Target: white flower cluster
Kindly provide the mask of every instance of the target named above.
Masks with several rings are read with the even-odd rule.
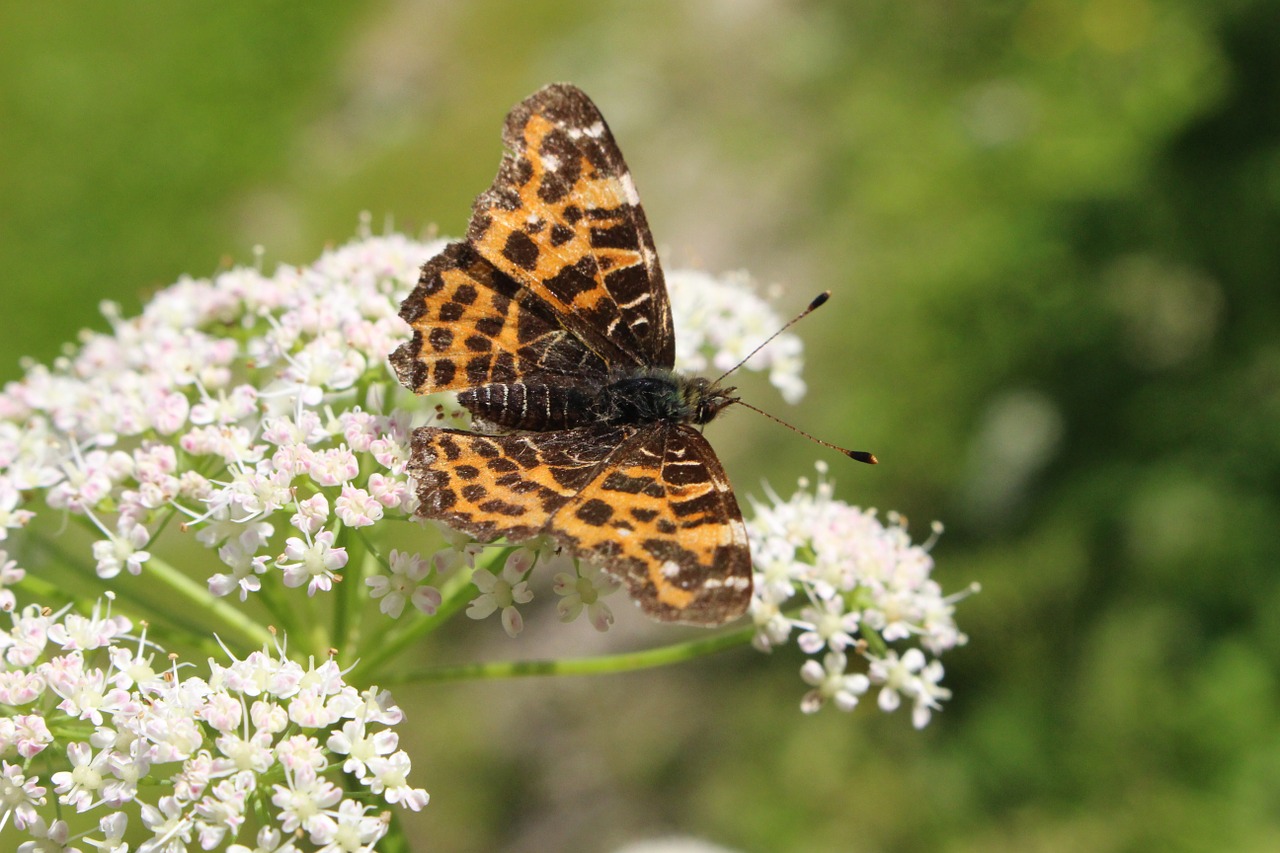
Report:
[[[12,628],[0,631],[4,668],[0,675],[0,704],[12,711],[0,720],[0,817],[36,839],[19,849],[64,850],[71,841],[69,825],[50,804],[97,821],[97,830],[80,833],[83,844],[105,851],[127,851],[123,838],[131,819],[146,829],[137,851],[180,851],[193,841],[208,850],[232,841],[254,815],[269,814],[274,823],[264,827],[260,839],[276,839],[266,850],[298,851],[290,833],[324,849],[371,850],[387,831],[389,816],[378,804],[422,809],[428,794],[407,784],[410,761],[392,728],[404,718],[387,693],[371,688],[362,692],[347,684],[334,661],[303,666],[267,649],[225,665],[209,660],[207,677],[169,659],[158,671],[154,663],[164,652],[144,635],[130,638],[131,621],[96,608],[88,618],[65,609],[53,615],[33,605],[11,614]],[[329,778],[339,765],[355,784],[344,791]],[[42,778],[29,769],[52,764],[66,767]],[[155,794],[162,779],[165,793]],[[63,754],[50,763],[53,750]]]
[[[812,688],[802,699],[802,710],[813,713],[829,700],[843,710],[851,710],[871,687],[879,686],[878,704],[886,713],[899,707],[904,696],[913,703],[913,724],[921,729],[951,692],[940,685],[944,669],[936,656],[967,641],[954,622],[954,603],[974,589],[946,597],[931,576],[934,563],[928,551],[942,528],[935,524],[933,537],[922,545],[912,544],[903,519],[891,514],[888,525],[880,523],[875,510],[864,510],[836,500],[823,463],[818,463],[818,481],[812,489],[805,479],[789,501],[774,496],[768,504],[756,503],[753,517],[747,522],[756,574],[752,614],[757,630],[753,644],[765,652],[797,633],[796,644],[807,654],[816,656],[803,665],[800,676]],[[867,673],[849,673],[850,651],[867,660]],[[785,609],[797,599],[805,604],[794,618]]]
[[[369,684],[381,664],[435,623],[423,617],[460,611],[477,620],[496,614],[509,635],[519,634],[533,570],[553,576],[559,616],[606,630],[614,620],[606,599],[619,585],[596,567],[574,565],[545,541],[484,550],[466,536],[429,524],[407,529],[417,499],[405,472],[413,423],[457,414],[398,386],[386,359],[408,334],[397,312],[424,262],[444,246],[393,235],[358,239],[304,267],[236,268],[204,280],[184,279],[156,294],[135,318],[105,304],[110,333],[89,333],[50,366],[33,365],[0,392],[0,558],[0,609],[14,616],[0,641],[0,832],[9,822],[26,832],[25,850],[72,849],[66,811],[105,813],[90,847],[120,852],[129,803],[152,838],[141,850],[181,851],[190,840],[208,848],[234,840],[251,810],[261,828],[255,849],[292,851],[305,842],[332,850],[368,850],[388,825],[370,801],[421,808],[427,795],[407,784],[408,760],[388,727],[401,718],[386,696],[348,686],[337,662],[299,664],[331,653],[361,668],[351,680]],[[846,707],[875,680],[885,708],[904,696],[916,703],[918,724],[947,692],[936,685],[942,668],[913,647],[900,656],[879,647],[910,638],[935,655],[963,640],[950,620],[950,599],[929,599],[928,557],[901,532],[819,495],[760,507],[752,527],[759,572],[759,644],[778,643],[795,628],[806,651],[828,650],[825,668],[804,670],[815,691],[806,710],[829,698]],[[78,617],[64,605],[88,609],[77,584],[54,584],[54,569],[124,590],[145,575],[149,596],[187,603],[218,626],[219,640],[245,657],[199,678],[175,663],[158,674],[150,666],[158,646],[140,637],[123,644],[133,626],[124,617]],[[710,374],[727,369],[780,326],[776,314],[740,280],[677,271],[669,275],[682,369]],[[766,371],[788,400],[802,395],[800,341],[783,334],[743,368]],[[268,641],[267,624],[290,629],[291,656],[250,651]],[[844,653],[851,647],[871,660],[867,676],[846,675]],[[796,619],[784,617],[780,607],[802,590],[811,606]],[[305,597],[332,595],[333,606],[313,610]],[[238,605],[252,596],[262,624]],[[325,775],[341,766],[341,789]],[[31,760],[53,759],[36,776]]]
[[[103,305],[113,332],[83,335],[81,348],[48,367],[36,365],[0,393],[0,538],[29,522],[42,503],[91,526],[97,538],[91,553],[99,578],[138,573],[156,556],[152,539],[175,513],[200,543],[215,551],[222,568],[207,575],[208,589],[216,595],[246,597],[261,590],[265,573],[278,570],[284,585],[322,593],[348,568],[351,530],[368,527],[388,516],[407,518],[416,500],[405,474],[410,426],[406,412],[423,408],[391,376],[386,357],[407,335],[397,313],[423,262],[443,248],[444,241],[422,243],[394,235],[364,238],[325,254],[310,267],[281,267],[271,276],[250,268],[235,268],[205,281],[185,278],[156,294],[138,317],[124,318],[116,305]],[[772,310],[739,279],[676,271],[669,276],[685,369],[728,368],[780,325]],[[384,613],[398,617],[406,601],[430,615],[441,602],[437,588],[427,583],[448,568],[472,567],[475,553],[452,542],[431,557],[399,552],[378,561],[384,575],[365,578]],[[765,370],[789,399],[802,392],[800,341],[784,334],[746,367]],[[613,618],[596,594],[612,590],[607,580],[591,575],[556,587],[582,605],[561,607],[562,618],[586,614],[597,627],[606,628]],[[514,601],[490,607],[485,601],[493,590],[481,586],[477,613],[500,612],[509,634],[520,631]]]
[[[208,589],[221,597],[237,591],[241,599],[261,588],[261,575],[275,568],[286,586],[326,591],[348,560],[344,531],[373,525],[389,512],[405,515],[413,500],[404,473],[409,423],[389,407],[387,354],[405,335],[397,310],[422,261],[441,247],[393,236],[363,240],[326,254],[310,268],[282,267],[270,277],[251,269],[234,269],[207,281],[185,279],[157,294],[138,317],[124,318],[115,306],[105,306],[112,334],[86,334],[78,351],[49,367],[35,366],[0,394],[0,532],[29,523],[37,502],[19,507],[21,495],[38,489],[47,507],[88,522],[100,537],[92,549],[96,573],[107,580],[124,571],[137,575],[153,556],[152,539],[175,513],[201,544],[215,551],[226,570],[209,574]],[[289,522],[288,536],[275,535],[283,520]]]

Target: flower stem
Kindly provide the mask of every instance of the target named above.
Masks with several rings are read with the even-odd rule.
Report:
[[[356,685],[375,681],[382,684],[387,677],[381,673],[382,665],[437,628],[447,623],[451,617],[468,602],[464,592],[470,581],[472,570],[462,569],[450,577],[441,587],[443,603],[433,616],[408,620],[406,625],[384,633],[377,642],[370,644],[369,653],[363,655],[348,674],[348,680]]]
[[[192,631],[192,622],[183,618],[179,608],[167,607],[158,610],[158,602],[152,597],[138,594],[139,585],[127,583],[108,584],[97,576],[95,569],[72,550],[61,546],[63,540],[28,531],[27,535],[36,547],[79,576],[74,583],[51,583],[30,573],[21,582],[22,587],[45,601],[76,601],[80,613],[90,612],[91,599],[111,590],[117,602],[125,604],[133,610],[132,616],[167,624],[175,637],[184,636],[188,643],[197,646],[208,644],[212,652],[217,647],[211,638],[201,632]],[[154,572],[170,588],[165,571],[175,574],[184,582],[194,588],[195,592],[181,594],[183,598],[195,600],[199,609],[214,613],[219,609],[209,603],[213,599],[199,586],[153,555],[145,565],[144,572]],[[77,595],[90,600],[77,600]]]
[[[242,641],[255,648],[271,641],[271,634],[241,610],[210,594],[207,589],[189,578],[170,564],[153,554],[146,562],[144,569],[159,579],[183,601],[219,620],[224,626],[238,634]]]
[[[539,676],[595,675],[626,672],[680,663],[749,643],[755,631],[754,625],[712,636],[642,651],[575,659],[492,662],[428,668],[399,676],[388,674],[379,679],[384,684]]]
[[[360,598],[363,594],[363,574],[362,565],[366,556],[363,537],[353,536],[353,530],[343,524],[337,524],[335,546],[345,548],[348,561],[343,571],[339,574],[334,601],[332,627],[328,637],[329,642],[342,649],[348,640],[353,639],[352,631],[358,630],[353,623],[358,619]]]
[[[268,624],[272,624],[288,637],[301,637],[304,632],[302,626],[306,623],[294,607],[286,602],[286,591],[280,584],[280,575],[276,572],[263,578],[258,597],[271,615]]]

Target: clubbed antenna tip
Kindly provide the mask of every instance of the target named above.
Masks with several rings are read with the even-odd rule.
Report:
[[[801,313],[794,317],[752,350],[747,356],[715,380],[712,384],[717,384],[735,371],[765,346],[800,320],[807,316],[827,301],[830,296],[830,290],[821,293],[816,297],[810,303]]]
[[[738,399],[736,403],[782,425],[808,439],[820,445],[837,451],[854,460],[869,464],[878,464],[878,460],[872,453],[865,451],[853,451],[818,438],[773,415],[746,402]]]

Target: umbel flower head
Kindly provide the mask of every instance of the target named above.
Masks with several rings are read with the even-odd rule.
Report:
[[[414,517],[416,496],[406,474],[409,434],[418,424],[461,417],[451,399],[415,398],[395,381],[386,357],[407,335],[397,310],[424,262],[444,245],[393,235],[360,238],[304,267],[234,268],[207,279],[183,279],[157,293],[136,317],[105,303],[109,332],[87,332],[52,365],[32,364],[0,393],[0,608],[8,614],[0,640],[0,848],[121,850],[127,849],[370,850],[394,827],[393,810],[423,808],[428,795],[409,781],[410,762],[395,733],[404,716],[384,690],[391,659],[459,612],[516,636],[550,592],[561,621],[583,618],[601,632],[613,625],[618,582],[595,566],[575,564],[547,541],[487,545]],[[828,703],[847,710],[874,687],[886,712],[907,701],[921,726],[947,697],[938,656],[964,640],[952,621],[953,601],[939,592],[926,549],[911,544],[903,524],[841,504],[823,479],[786,502],[772,495],[756,503],[749,523],[757,572],[754,626],[741,635],[768,650],[792,638],[811,659],[801,670],[806,712]],[[781,323],[747,279],[675,271],[668,276],[683,370],[713,372],[730,366]],[[784,334],[748,362],[792,400],[803,394],[800,341]],[[500,665],[477,668],[477,674],[504,675]]]
[[[755,501],[755,513],[748,523],[757,578],[752,613],[756,629],[753,644],[766,651],[796,635],[796,645],[812,658],[802,666],[802,679],[812,686],[800,705],[809,714],[830,700],[843,710],[851,710],[863,693],[878,686],[878,703],[883,711],[895,711],[904,695],[913,703],[913,723],[922,729],[951,692],[939,684],[944,671],[937,656],[967,641],[954,622],[954,603],[977,588],[947,597],[932,576],[933,563],[929,550],[942,528],[935,523],[933,537],[921,546],[911,543],[904,519],[894,513],[884,525],[873,510],[863,510],[835,499],[825,463],[818,463],[816,485],[802,479],[799,490],[787,501],[773,495],[768,502]],[[850,651],[867,660],[868,673],[848,673]],[[789,606],[795,599],[805,603],[794,616]],[[889,644],[907,645],[903,652]],[[934,656],[926,665],[925,651]]]

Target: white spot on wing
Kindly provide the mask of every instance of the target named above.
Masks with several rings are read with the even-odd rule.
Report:
[[[626,200],[631,204],[636,205],[640,204],[638,194],[631,176],[629,173],[623,173],[620,178],[619,181],[623,189]]]
[[[680,574],[681,570],[680,566],[673,561],[666,561],[660,568],[660,574],[666,578],[672,578],[676,577]]]

